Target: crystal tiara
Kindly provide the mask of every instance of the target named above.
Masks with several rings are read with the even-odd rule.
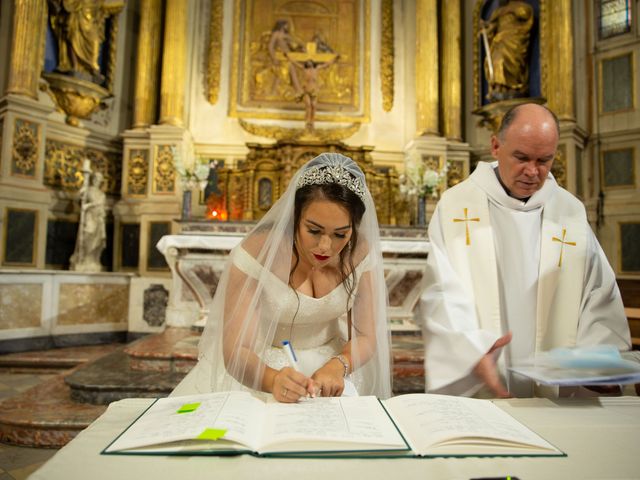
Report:
[[[308,169],[301,175],[296,184],[296,190],[307,185],[319,185],[332,183],[336,183],[345,186],[359,197],[364,204],[366,188],[362,180],[353,176],[353,174],[342,165],[326,165],[322,166],[314,166]]]

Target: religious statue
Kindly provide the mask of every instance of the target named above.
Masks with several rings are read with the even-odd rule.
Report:
[[[294,67],[287,61],[282,61],[278,54],[286,56],[290,51],[298,51],[302,48],[300,44],[290,33],[288,20],[277,20],[271,32],[268,45],[269,56],[271,60],[274,77],[273,83],[271,88],[272,94],[278,90],[278,83],[288,76],[295,91],[300,91],[300,83]]]
[[[300,93],[297,99],[305,104],[305,125],[308,130],[312,130],[314,127],[315,115],[319,89],[318,71],[329,67],[335,63],[340,55],[335,55],[329,62],[315,62],[309,59],[302,63],[292,60],[291,63],[302,71],[302,80]]]
[[[81,207],[80,218],[75,250],[70,260],[72,270],[84,272],[97,272],[101,271],[100,257],[106,245],[106,231],[105,224],[106,212],[105,208],[106,200],[105,194],[101,189],[103,178],[102,173],[98,172],[91,173],[90,166],[86,161],[83,170],[85,174],[85,182],[80,191],[81,197]]]
[[[51,26],[56,40],[58,51],[58,63],[56,68],[58,72],[64,73],[100,84],[104,83],[104,77],[100,72],[99,60],[101,48],[105,38],[105,25],[106,13],[104,8],[104,0],[49,0]]]
[[[484,65],[485,75],[488,85],[487,100],[496,101],[526,96],[528,92],[529,75],[528,62],[528,54],[531,30],[534,20],[533,8],[527,2],[519,0],[500,0],[499,5],[492,13],[488,21],[481,20],[481,33],[486,56]]]

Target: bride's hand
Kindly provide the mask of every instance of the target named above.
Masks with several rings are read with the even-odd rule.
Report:
[[[280,370],[276,374],[273,380],[272,391],[274,398],[280,402],[287,403],[295,403],[302,397],[306,397],[310,384],[313,384],[312,380],[307,377],[303,374],[290,367],[285,367]]]
[[[316,392],[317,396],[332,397],[341,395],[344,389],[344,366],[336,359],[331,359],[314,373],[311,377],[316,386]]]

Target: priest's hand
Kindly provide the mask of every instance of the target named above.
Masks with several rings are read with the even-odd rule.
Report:
[[[494,352],[508,344],[512,338],[512,333],[510,332],[498,339],[484,356],[479,361],[474,368],[474,372],[495,395],[499,398],[510,398],[511,396],[500,380],[495,358],[498,357]]]
[[[342,395],[344,388],[344,367],[337,359],[331,359],[313,374],[312,378],[317,388],[316,394],[326,397],[333,397]]]
[[[290,367],[284,367],[275,374],[273,381],[271,392],[275,399],[284,403],[295,403],[302,397],[307,397],[311,391],[315,390],[314,382],[303,374]]]

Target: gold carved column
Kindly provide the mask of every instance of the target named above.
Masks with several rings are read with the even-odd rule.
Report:
[[[184,122],[185,94],[185,79],[187,44],[187,31],[188,9],[182,0],[167,0],[165,12],[165,28],[163,44],[161,87],[160,114],[159,123],[177,126],[183,126]]]
[[[549,106],[558,116],[560,120],[575,120],[574,91],[574,73],[573,69],[574,61],[573,22],[572,4],[571,0],[554,0],[546,2],[546,16],[548,20],[542,22],[542,28],[548,30],[541,35],[548,40],[544,49],[547,59],[547,90],[545,94]]]
[[[462,116],[461,105],[462,94],[461,85],[461,12],[460,0],[446,0],[441,3],[442,7],[442,70],[442,98],[443,134],[447,139],[462,140],[461,128],[461,120]]]
[[[141,0],[140,7],[140,27],[139,31],[136,74],[133,127],[137,128],[149,126],[155,122],[155,116],[158,91],[157,69],[160,56],[161,38],[162,0]]]
[[[416,136],[439,135],[439,107],[438,34],[438,21],[437,0],[416,0],[416,7],[416,125]]]
[[[8,85],[6,93],[12,93],[27,96],[37,100],[38,83],[43,62],[44,40],[46,21],[46,0],[16,0],[14,4],[13,31],[9,77]]]

